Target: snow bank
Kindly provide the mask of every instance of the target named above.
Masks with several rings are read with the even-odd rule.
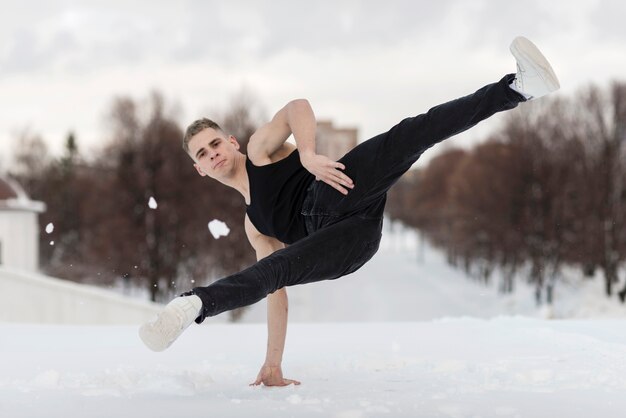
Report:
[[[93,286],[83,285],[38,274],[14,269],[0,268],[0,322],[60,323],[71,324],[136,324],[149,319],[161,309],[160,305],[127,297]]]

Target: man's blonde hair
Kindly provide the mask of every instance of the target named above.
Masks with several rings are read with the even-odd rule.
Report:
[[[223,133],[224,132],[219,125],[215,122],[207,118],[202,118],[197,120],[190,124],[186,130],[183,140],[183,148],[186,153],[190,154],[189,147],[189,142],[195,135],[199,133],[205,129],[210,128]]]

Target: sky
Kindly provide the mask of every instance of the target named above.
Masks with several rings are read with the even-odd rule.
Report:
[[[25,131],[41,135],[58,154],[69,131],[75,132],[81,152],[88,153],[98,149],[111,135],[106,116],[115,97],[128,96],[142,102],[155,90],[161,92],[183,128],[199,116],[211,117],[228,106],[234,96],[246,91],[268,119],[291,99],[304,97],[310,101],[318,119],[332,119],[337,126],[358,128],[361,141],[386,130],[405,117],[425,112],[436,104],[467,94],[515,70],[515,63],[507,48],[516,35],[523,35],[535,42],[550,60],[563,86],[558,94],[569,95],[592,83],[606,88],[612,80],[626,80],[626,25],[621,21],[626,14],[626,3],[618,0],[595,0],[502,2],[498,0],[380,1],[237,1],[145,1],[1,0],[0,29],[0,172],[7,168],[15,138]],[[469,146],[497,127],[501,115],[453,141],[454,145]]]

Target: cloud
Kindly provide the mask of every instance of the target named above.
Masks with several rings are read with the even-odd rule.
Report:
[[[614,43],[622,48],[621,53],[624,54],[624,48],[626,48],[626,27],[625,23],[626,9],[626,3],[621,0],[601,0],[593,10],[589,14],[589,19],[591,23],[592,33],[595,42],[609,42]]]
[[[439,25],[456,1],[446,0],[435,2],[401,0],[392,2],[392,6],[381,1],[340,1],[332,3],[332,7],[314,2],[296,2],[284,0],[267,1],[194,2],[186,19],[187,30],[184,44],[175,51],[175,56],[195,60],[210,55],[230,60],[250,54],[259,59],[265,59],[288,50],[299,50],[311,52],[330,49],[344,50],[365,45],[382,45],[397,43],[421,37],[421,42],[427,42],[429,33],[436,33],[442,30]]]
[[[0,63],[0,67],[3,73],[22,71],[28,71],[34,68],[39,68],[45,61],[45,53],[40,49],[37,36],[32,31],[26,30],[19,30],[14,33],[12,38]]]
[[[113,10],[94,10],[77,8],[59,10],[12,32],[8,38],[8,43],[0,57],[0,66],[3,70],[3,75],[19,73],[34,73],[65,72],[73,74],[119,65],[131,65],[145,59],[151,54],[157,54],[160,44],[159,37],[166,39],[167,33],[160,32],[157,24],[153,24],[148,18]]]
[[[347,0],[325,3],[278,0],[193,1],[170,3],[157,3],[140,0],[128,5],[121,2],[69,3],[68,7],[60,3],[45,15],[36,15],[32,24],[4,34],[10,46],[0,50],[0,65],[4,73],[47,71],[65,71],[73,74],[147,62],[159,65],[201,63],[205,65],[229,66],[264,61],[288,51],[299,51],[312,54],[329,50],[345,53],[372,47],[394,48],[408,44],[423,50],[447,40],[473,50],[504,40],[505,45],[516,34],[524,34],[534,39],[553,39],[554,43],[561,42],[573,32],[584,30],[585,15],[592,10],[595,3],[588,1],[573,2],[528,0],[522,6],[500,1],[465,2],[460,0],[422,1],[400,0],[382,2],[378,0]],[[603,0],[590,16],[597,38],[623,39],[626,32],[620,20],[625,8],[618,0]]]
[[[557,69],[566,93],[584,81],[599,82],[626,72],[623,48],[626,31],[620,21],[626,10],[621,1],[551,1],[529,0],[522,4],[489,0],[476,1],[342,0],[331,2],[309,2],[278,0],[185,1],[175,2],[106,0],[89,2],[72,0],[41,2],[37,8],[25,7],[26,2],[6,0],[0,22],[0,107],[12,110],[0,115],[0,144],[14,128],[31,124],[46,137],[63,137],[71,127],[82,140],[87,134],[95,140],[104,129],[98,122],[110,98],[120,93],[141,97],[155,87],[174,100],[181,100],[187,117],[208,108],[220,109],[243,84],[255,91],[271,113],[291,98],[304,96],[312,99],[319,117],[331,117],[340,125],[359,126],[362,136],[373,135],[395,123],[399,117],[426,110],[429,106],[471,91],[513,69],[514,63],[506,48],[516,34],[525,34],[543,48]]]

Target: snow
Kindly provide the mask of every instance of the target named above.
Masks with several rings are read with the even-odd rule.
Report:
[[[556,303],[549,312],[551,318],[579,318],[545,320],[547,309],[534,306],[532,288],[519,284],[515,294],[503,297],[496,294],[497,282],[482,287],[446,265],[442,255],[427,246],[421,248],[412,233],[387,234],[379,254],[361,270],[349,277],[289,289],[290,321],[283,365],[284,377],[300,380],[302,385],[282,388],[250,387],[264,361],[266,341],[265,304],[260,302],[245,313],[243,324],[225,323],[227,314],[206,321],[202,326],[192,325],[170,349],[156,354],[143,347],[137,335],[137,326],[92,326],[0,324],[0,417],[108,417],[112,416],[153,417],[177,416],[192,417],[507,417],[622,417],[626,408],[626,320],[623,306],[603,296],[600,280],[579,281],[575,270],[564,272],[565,279],[555,290]]]
[[[153,209],[157,209],[158,205],[157,202],[154,197],[151,196],[149,199],[148,204],[149,208]]]
[[[46,233],[51,234],[53,232],[54,228],[54,227],[53,223],[48,223],[45,228]]]
[[[46,205],[42,202],[37,201],[33,201],[29,199],[20,197],[16,199],[8,199],[0,201],[0,210],[13,210],[31,212],[39,213],[43,213],[46,209]]]
[[[250,387],[264,358],[265,326],[261,324],[212,324],[192,327],[166,353],[151,353],[140,344],[134,327],[93,327],[22,325],[3,325],[0,388],[0,414],[5,417],[64,417],[73,415],[79,405],[81,417],[129,416],[138,417],[184,416],[193,417],[217,416],[389,417],[550,417],[554,416],[587,417],[592,413],[605,418],[622,416],[626,403],[626,336],[623,321],[607,320],[549,321],[518,317],[501,317],[493,319],[453,318],[427,322],[290,324],[284,367],[285,377],[302,380],[302,386],[282,388]]]
[[[226,236],[229,234],[230,230],[227,225],[227,224],[223,222],[216,219],[214,219],[208,223],[208,226],[209,230],[215,239],[219,239],[222,236]]]

